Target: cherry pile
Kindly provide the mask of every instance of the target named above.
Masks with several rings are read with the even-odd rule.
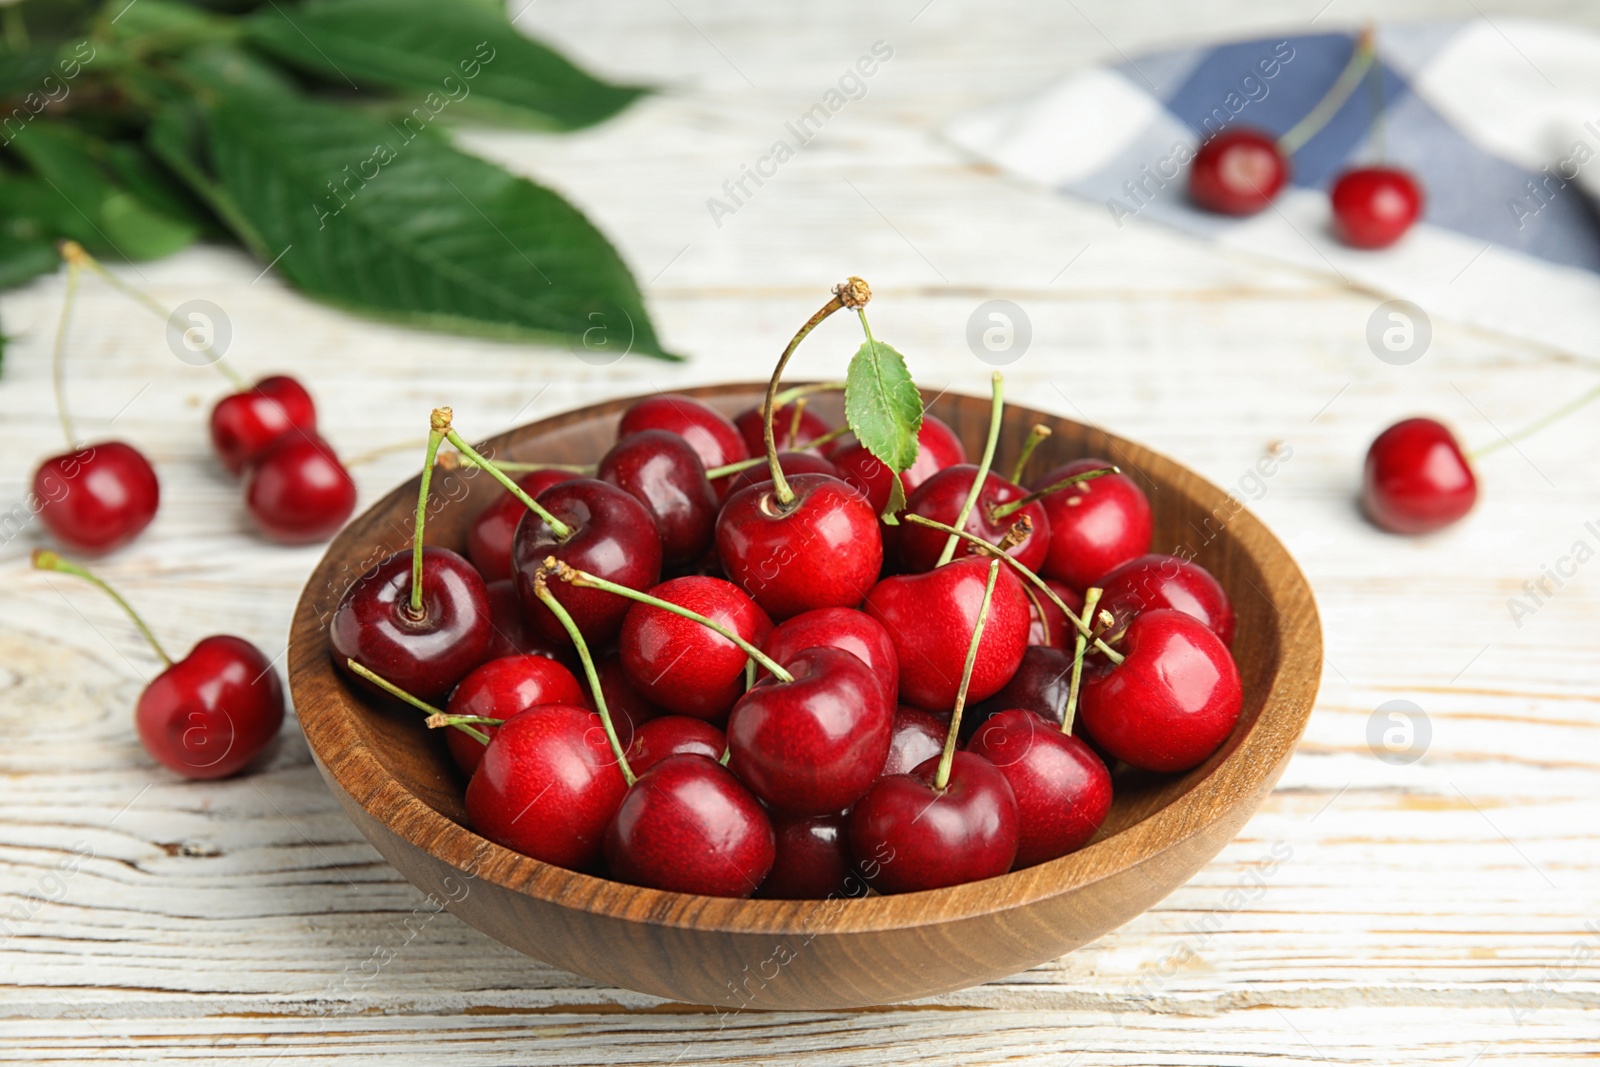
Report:
[[[1003,405],[998,374],[988,441],[976,464],[947,425],[928,414],[909,430],[916,447],[895,469],[849,430],[828,425],[807,404],[825,385],[779,390],[784,365],[812,325],[842,307],[865,319],[866,284],[851,278],[788,346],[762,404],[731,419],[688,395],[652,396],[622,413],[616,442],[592,470],[491,463],[458,434],[447,407],[433,412],[412,545],[378,562],[350,585],[328,623],[332,660],[363,691],[424,710],[467,779],[465,805],[473,829],[495,842],[545,862],[656,889],[734,897],[806,898],[913,891],[987,878],[1063,856],[1095,840],[1112,806],[1111,764],[1170,774],[1198,767],[1224,744],[1241,714],[1241,680],[1229,650],[1235,619],[1225,591],[1198,563],[1151,552],[1151,506],[1136,480],[1101,459],[1084,458],[1025,479],[1029,455],[1049,430],[1036,428],[1006,478],[993,470]],[[480,466],[507,490],[472,521],[464,554],[424,543],[432,473],[442,462]]]

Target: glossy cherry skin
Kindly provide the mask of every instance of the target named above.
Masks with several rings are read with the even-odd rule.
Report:
[[[627,758],[635,775],[640,775],[669,756],[692,753],[720,761],[727,749],[726,738],[723,731],[705,720],[678,715],[666,715],[645,721],[634,732],[626,748]]]
[[[111,551],[131,541],[151,523],[159,506],[159,483],[153,467],[140,451],[124,443],[112,440],[47,458],[34,473],[33,490],[41,520],[58,541],[81,552],[97,554]]]
[[[464,558],[449,550],[430,546],[423,553],[423,607],[420,619],[411,617],[412,553],[410,549],[391,554],[356,579],[347,590],[329,622],[329,641],[336,666],[344,670],[349,658],[404,691],[425,701],[438,700],[485,659],[491,636],[490,613],[486,589],[479,575]]]
[[[513,565],[526,616],[535,630],[553,642],[571,643],[563,626],[536,596],[533,579],[550,556],[580,570],[640,591],[658,583],[661,566],[661,543],[647,509],[626,491],[596,479],[578,478],[545,489],[535,500],[572,530],[565,540],[558,539],[545,522],[530,511],[518,525],[513,544]],[[581,588],[552,577],[547,586],[590,644],[603,644],[616,635],[632,601],[599,589]]]
[[[1029,570],[1038,571],[1050,544],[1050,525],[1044,506],[1038,501],[1002,518],[993,517],[995,508],[1024,497],[1028,492],[991,471],[963,529],[995,545],[1004,537],[1011,526],[1026,516],[1032,523],[1032,532],[1007,553]],[[953,526],[977,476],[977,466],[962,464],[935,473],[909,496],[906,511]],[[903,571],[910,573],[932,570],[949,535],[941,531],[908,523],[898,533],[898,550]],[[971,555],[976,547],[964,540],[957,543],[955,556]]]
[[[1290,164],[1271,135],[1247,126],[1223,130],[1200,146],[1191,164],[1188,193],[1197,206],[1216,213],[1238,216],[1252,215],[1265,209],[1286,183]]]
[[[224,467],[236,477],[284,433],[297,430],[309,436],[316,436],[317,422],[314,401],[298,380],[285,374],[263,378],[248,389],[227,395],[217,402],[210,414],[210,430],[213,447]]]
[[[557,645],[532,630],[524,616],[521,599],[513,579],[504,579],[486,583],[485,587],[490,609],[490,641],[485,653],[485,660],[525,654],[544,656],[555,660],[575,672],[579,661],[570,645]]]
[[[618,439],[651,428],[677,433],[687,439],[708,471],[748,458],[750,454],[738,429],[726,416],[698,400],[679,394],[661,394],[640,400],[624,413],[618,426]]]
[[[627,491],[642,503],[653,519],[662,547],[663,565],[677,566],[701,559],[711,547],[719,500],[694,449],[684,437],[664,430],[648,430],[622,438],[604,455],[597,468],[597,477]]]
[[[937,472],[965,463],[967,459],[963,443],[944,422],[933,416],[925,414],[918,435],[919,449],[913,464],[900,476],[904,490],[908,496]],[[839,476],[865,493],[875,512],[881,514],[888,505],[891,481],[889,468],[858,442],[851,440],[831,453],[830,459],[838,469]]]
[[[1186,613],[1169,609],[1142,612],[1134,619],[1117,647],[1127,658],[1117,666],[1103,659],[1085,667],[1078,718],[1098,745],[1113,756],[1141,769],[1167,773],[1187,770],[1202,763],[1228,738],[1239,718],[1242,705],[1241,679],[1226,646],[1207,626]]]
[[[775,809],[798,815],[817,815],[844,810],[861,797],[878,776],[887,757],[894,709],[869,666],[849,653],[833,648],[811,648],[794,656],[784,664],[795,679],[787,684],[770,677],[757,684],[734,706],[727,723],[729,767],[763,802]]]
[[[877,871],[865,870],[872,888],[886,894],[939,888],[997,876],[1011,869],[1018,842],[1017,802],[1004,775],[989,761],[971,753],[957,751],[947,786],[942,792],[932,787],[940,757],[929,759],[909,773],[881,778],[854,808],[849,821],[850,848],[855,856],[881,856]]]
[[[1029,587],[1030,605],[1032,611],[1028,640],[1030,645],[1042,645],[1068,651],[1074,649],[1077,631],[1054,601],[1035,587]],[[1055,579],[1043,579],[1053,592],[1076,614],[1081,615],[1084,604],[1083,597],[1078,591]]]
[[[1413,175],[1395,168],[1378,166],[1350,169],[1341,174],[1331,189],[1330,195],[1334,231],[1345,244],[1362,249],[1378,249],[1388,247],[1398,241],[1422,214],[1424,203],[1422,190]]]
[[[311,543],[326,540],[341,528],[355,508],[357,496],[355,484],[331,447],[323,439],[292,432],[280,436],[247,470],[244,483],[245,509],[261,533],[271,540],[287,544]]]
[[[987,583],[989,560],[966,556],[929,572],[886,578],[873,587],[863,608],[883,625],[894,644],[900,669],[899,701],[942,714],[952,709]],[[976,703],[997,692],[1016,671],[1026,647],[1031,607],[1015,573],[1004,563],[1000,568],[968,691],[968,702]]]
[[[678,754],[665,759],[640,776],[623,801],[605,837],[605,855],[613,876],[627,883],[676,892],[732,897],[749,897],[767,876],[776,855],[772,823],[758,800],[729,771],[714,760],[698,754]]]
[[[722,717],[744,693],[747,655],[739,646],[701,623],[648,604],[634,603],[628,610],[619,635],[621,661],[628,680],[647,699],[670,712],[708,720]],[[670,580],[648,590],[650,595],[705,616],[759,648],[771,628],[771,621],[752,599],[732,583],[717,578],[690,576]]]
[[[772,618],[779,620],[822,607],[853,607],[859,604],[878,578],[883,560],[877,517],[860,493],[836,477],[803,473],[788,481],[796,496],[789,505],[780,505],[773,485],[753,485],[727,498],[716,527],[716,547],[729,578],[745,589]]]
[[[552,659],[535,655],[515,655],[488,660],[469,672],[454,689],[445,708],[447,714],[502,719],[508,719],[536,705],[565,704],[588,707],[588,698],[572,672]],[[464,731],[453,728],[443,728],[448,747],[458,766],[469,774],[476,770],[486,746]],[[478,724],[477,729],[493,738],[499,727]]]
[[[782,451],[778,453],[780,467],[786,477],[791,479],[798,474],[821,474],[837,476],[838,472],[830,461],[814,453],[808,452]],[[730,496],[749,486],[771,484],[770,467],[764,463],[726,477],[725,495]]]
[[[1072,655],[1061,650],[1045,646],[1031,645],[1025,651],[1017,670],[1001,689],[991,696],[965,709],[961,725],[962,741],[970,739],[987,720],[1000,712],[1012,709],[1026,709],[1059,729],[1069,692]]]
[[[779,814],[772,817],[776,848],[774,863],[756,896],[769,899],[819,900],[859,896],[866,886],[853,872],[846,829],[846,814],[834,814],[798,817]]]
[[[516,528],[528,510],[522,501],[496,484],[487,488],[492,492],[499,491],[499,496],[473,519],[467,531],[467,556],[487,584],[514,576],[511,555]],[[537,498],[546,488],[578,477],[569,471],[540,470],[520,475],[514,480],[530,497]]]
[[[597,714],[584,707],[545,703],[523,712],[504,723],[485,751],[466,789],[465,804],[471,827],[489,840],[544,862],[574,870],[591,870],[600,858],[606,832],[628,789]]]
[[[1099,605],[1111,613],[1115,621],[1108,632],[1113,640],[1140,611],[1173,608],[1192,615],[1213,630],[1225,645],[1231,645],[1235,627],[1235,616],[1229,598],[1218,581],[1205,568],[1194,562],[1166,554],[1147,554],[1126,562],[1104,575],[1097,584],[1104,591]]]
[[[948,731],[948,718],[902,704],[895,713],[888,755],[879,776],[908,773],[924,762],[941,754]]]
[[[1450,525],[1466,515],[1476,502],[1478,489],[1474,472],[1449,429],[1431,418],[1408,418],[1388,428],[1374,440],[1366,456],[1361,500],[1367,517],[1376,525],[1389,532],[1412,535],[1428,533]]]
[[[1089,843],[1105,819],[1112,803],[1112,780],[1104,763],[1084,742],[1024,709],[1009,709],[991,718],[966,745],[966,751],[986,758],[1000,770],[1011,787],[1018,809],[1018,844],[1013,869],[1021,869],[1068,854]]]
[[[798,433],[791,435],[794,422],[795,409],[793,403],[780,408],[774,415],[774,434],[776,449],[780,451],[801,451],[811,448],[811,442],[831,432],[835,428],[808,407],[802,409]],[[764,421],[761,406],[745,409],[734,420],[750,457],[765,454]]]
[[[214,779],[234,774],[254,760],[277,735],[285,715],[283,687],[270,661],[252,644],[235,636],[221,635],[204,638],[184,657],[158,675],[141,693],[135,712],[136,728],[144,749],[163,766],[190,779]]]
[[[1149,501],[1137,484],[1125,474],[1111,474],[1046,495],[1042,502],[1050,523],[1049,548],[1043,564],[1044,576],[1055,578],[1082,592],[1113,568],[1149,550],[1153,527]],[[1113,465],[1099,458],[1084,458],[1057,467],[1031,483],[1033,489],[1045,488],[1070,476]]]
[[[845,608],[822,608],[792,617],[775,627],[762,643],[762,651],[781,664],[808,648],[822,647],[835,648],[851,653],[874,671],[889,701],[897,699],[899,684],[899,668],[892,640],[879,622],[861,611]]]
[[[619,653],[614,651],[596,659],[596,672],[600,683],[600,687],[619,738],[626,748],[636,731],[642,724],[667,713],[663,709],[647,700],[628,680]]]

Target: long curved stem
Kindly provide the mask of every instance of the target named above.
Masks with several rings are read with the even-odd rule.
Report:
[[[351,672],[368,681],[390,695],[427,713],[431,719],[436,716],[446,718],[447,714],[436,707],[407,692],[354,660],[346,658],[346,666]],[[465,723],[452,723],[451,725],[486,745],[491,741],[488,735],[472,726]]]
[[[165,666],[171,667],[173,662],[142,618],[126,600],[112,587],[87,569],[63,559],[56,553],[48,550],[35,550],[31,557],[31,564],[36,569],[68,574],[86,580],[106,593],[118,604],[134,623],[155,653]]]
[[[987,577],[985,589],[967,652],[944,746],[933,784],[935,790],[942,791],[948,784],[962,717],[982,634],[986,624],[1000,567],[1000,559],[996,558],[991,561]]]
[[[1087,648],[1087,637],[1081,632],[1075,636],[1075,648],[1067,699],[1063,711],[1062,732],[1070,735],[1074,724],[1084,658]],[[1100,588],[1090,587],[1085,595],[1084,617],[1092,622],[1096,608],[1103,592]]]
[[[615,729],[592,656],[579,628],[566,610],[548,589],[547,574],[542,570],[534,579],[535,594],[557,619],[569,635],[577,651],[593,696],[597,713],[601,719],[607,739],[627,784],[631,786],[637,779],[627,759],[625,750]]]
[[[65,396],[64,354],[70,321],[76,297],[80,271],[78,264],[69,260],[64,298],[58,325],[52,361],[52,377],[58,416],[69,449],[76,449],[78,444]]]
[[[830,301],[810,317],[793,337],[780,357],[769,382],[763,409],[763,434],[767,461],[771,472],[775,495],[781,505],[786,506],[793,502],[795,495],[783,473],[778,459],[774,427],[774,418],[779,406],[776,402],[781,376],[794,352],[806,336],[819,324],[844,305],[842,298],[836,293]]]
[[[953,525],[958,530],[963,530],[968,519],[981,494],[992,466],[1000,432],[1003,413],[1003,375],[997,371],[992,376],[992,399],[990,423],[984,451],[973,483]],[[948,537],[935,566],[941,566],[952,560],[959,537],[953,534]]]
[[[548,525],[558,540],[564,540],[572,535],[572,528],[556,518],[523,490],[519,485],[492,462],[481,455],[450,426],[451,409],[447,408],[435,409],[434,415],[437,420],[442,414],[445,431],[444,436],[471,465],[484,469],[544,522]]]
[[[432,420],[430,433],[428,438],[424,466],[421,474],[413,537],[413,554],[412,577],[409,612],[413,619],[421,619],[423,615],[423,588],[424,530],[429,498],[431,478],[439,448],[444,438],[437,411]],[[449,426],[446,419],[444,426]]]
[[[1041,499],[1054,493],[1081,483],[1109,475],[1121,473],[1120,468],[1113,466],[1091,470],[1065,478],[1008,503],[995,507],[990,515],[997,522]]]
[[[1334,83],[1320,101],[1294,126],[1278,139],[1279,148],[1286,156],[1292,155],[1313,138],[1335,115],[1358,86],[1375,57],[1375,36],[1372,27],[1368,25],[1359,35],[1349,61]]]
[[[765,455],[740,461],[707,470],[706,475],[710,482],[726,476],[739,473],[767,463],[767,459]],[[814,448],[831,442],[851,432],[849,426],[840,426],[805,443],[805,448]]]
[[[1600,396],[1600,386],[1596,386],[1568,403],[1528,425],[1514,432],[1469,453],[1468,460],[1476,461],[1505,447],[1532,435],[1578,410]]]

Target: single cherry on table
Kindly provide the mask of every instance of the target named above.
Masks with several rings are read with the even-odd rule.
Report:
[[[261,533],[269,539],[283,544],[304,544],[326,540],[339,530],[354,510],[357,498],[355,483],[329,444],[319,437],[291,431],[279,436],[245,469],[244,492],[245,511]]]
[[[1287,182],[1289,175],[1289,162],[1273,136],[1261,130],[1240,126],[1221,131],[1200,145],[1190,166],[1189,196],[1198,207],[1222,214],[1238,216],[1252,215],[1264,210]]]
[[[1381,528],[1394,533],[1414,535],[1432,532],[1458,521],[1473,508],[1479,491],[1472,467],[1450,430],[1434,419],[1410,418],[1390,426],[1373,441],[1365,460],[1361,499],[1366,515]]]
[[[1344,243],[1359,249],[1382,249],[1395,244],[1421,216],[1424,206],[1424,197],[1419,182],[1408,172],[1389,166],[1370,166],[1346,170],[1336,180],[1330,193],[1334,232]]]
[[[42,523],[60,542],[83,553],[104,554],[129,543],[151,523],[160,505],[160,484],[151,463],[138,449],[121,441],[107,441],[74,449],[45,459],[35,471],[32,486]]]
[[[210,416],[210,432],[213,448],[225,469],[236,477],[258,460],[277,439],[286,433],[296,431],[314,437],[317,433],[317,416],[314,402],[305,387],[291,375],[273,375],[262,379],[247,388],[227,394],[213,406]]]

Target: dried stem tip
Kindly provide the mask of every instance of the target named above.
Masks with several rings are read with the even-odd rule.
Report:
[[[872,295],[870,288],[864,280],[856,276],[850,276],[846,281],[835,286],[833,290],[834,294],[845,307],[855,309],[865,306],[870,300]]]
[[[452,427],[453,410],[449,407],[441,407],[433,410],[430,421],[430,428],[433,433],[444,435],[450,431]]]
[[[1002,553],[1020,544],[1030,536],[1034,528],[1031,517],[1024,515],[1011,525],[1001,540],[995,547]]]
[[[69,239],[63,239],[57,243],[57,250],[62,259],[70,265],[80,267],[87,267],[91,261],[85,249],[76,241]]]

